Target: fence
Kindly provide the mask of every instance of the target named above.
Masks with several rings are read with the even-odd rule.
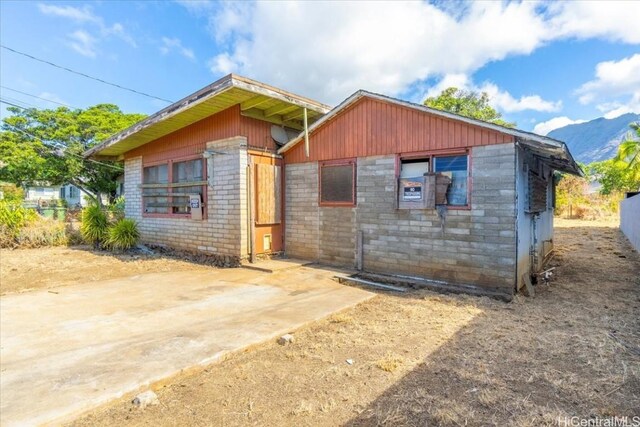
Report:
[[[620,227],[623,232],[636,250],[636,251],[640,252],[640,193],[622,200],[620,207]]]

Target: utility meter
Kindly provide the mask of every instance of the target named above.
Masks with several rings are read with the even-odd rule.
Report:
[[[189,204],[191,215],[191,219],[196,220],[202,220],[202,203],[200,194],[189,194]]]

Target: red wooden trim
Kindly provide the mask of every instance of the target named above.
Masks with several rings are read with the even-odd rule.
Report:
[[[191,214],[179,214],[159,213],[143,213],[143,217],[148,218],[191,218]]]
[[[466,147],[468,148],[450,149],[446,149],[432,150],[420,152],[399,153],[396,155],[395,174],[396,181],[400,176],[402,160],[427,159],[429,160],[429,168],[431,172],[435,172],[435,157],[443,157],[459,155],[467,155],[467,205],[444,205],[449,210],[471,210],[472,178],[471,174],[472,162],[472,147]]]
[[[357,158],[346,158],[348,159],[343,159],[324,161],[318,162],[318,189],[319,187],[318,196],[318,205],[322,207],[355,207],[357,198],[356,192],[357,188],[356,181],[357,177],[356,170]],[[352,167],[352,202],[326,202],[322,201],[322,167],[344,166],[348,165]]]
[[[141,181],[144,185],[144,168],[157,166],[165,164],[167,165],[168,180],[169,184],[173,182],[173,163],[176,163],[200,159],[203,163],[203,174],[208,182],[208,169],[206,159],[204,159],[200,153],[195,155],[183,156],[161,161],[154,161],[147,163],[144,162],[144,156],[141,171]],[[144,211],[144,192],[141,188],[141,211],[143,218],[191,218],[191,214],[167,213],[148,213]],[[208,184],[202,186],[203,190],[202,199],[203,215],[202,219],[203,221],[208,219]],[[170,187],[167,196],[170,200],[172,196],[172,190]]]
[[[455,155],[466,154],[470,151],[470,147],[467,148],[459,148],[439,149],[424,151],[399,153],[398,155],[402,161],[402,159],[410,159],[423,158],[440,157],[450,155]]]

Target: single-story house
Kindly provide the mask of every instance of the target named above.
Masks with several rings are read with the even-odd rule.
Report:
[[[583,174],[563,142],[516,129],[507,128],[361,90],[334,108],[237,75],[229,75],[132,126],[85,153],[89,156],[125,160],[126,215],[136,220],[145,241],[212,253],[234,262],[276,252],[331,265],[350,267],[364,272],[433,280],[446,286],[484,290],[489,294],[510,296],[532,275],[540,270],[553,245],[554,171]]]
[[[68,207],[85,207],[88,203],[87,199],[88,194],[73,184],[59,185],[51,185],[47,183],[40,183],[35,185],[27,187],[25,191],[25,201],[35,203],[48,202],[62,200],[66,202]]]

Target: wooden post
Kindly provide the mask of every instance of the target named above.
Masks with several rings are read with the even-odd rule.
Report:
[[[357,231],[356,238],[356,270],[361,271],[363,270],[363,231]]]
[[[310,154],[309,151],[309,145],[308,124],[308,116],[306,106],[303,111],[304,131],[305,150],[305,154],[307,158],[308,158]]]
[[[250,262],[255,264],[256,260],[255,239],[255,201],[254,203],[255,191],[253,166],[254,164],[252,158],[249,154],[248,171],[247,178],[249,182],[248,183],[249,195],[248,200],[249,222],[250,244]]]

